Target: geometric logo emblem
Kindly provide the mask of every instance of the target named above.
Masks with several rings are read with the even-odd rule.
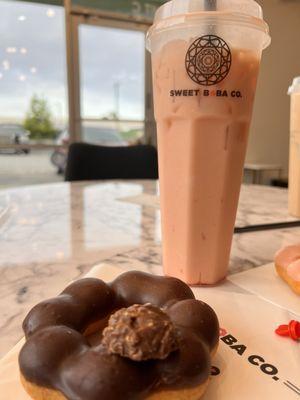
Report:
[[[224,80],[230,71],[232,61],[232,57],[230,49],[226,42],[220,37],[213,35],[205,35],[195,40],[189,48],[186,55],[186,69],[189,76],[193,81],[201,85],[208,86],[214,85]]]

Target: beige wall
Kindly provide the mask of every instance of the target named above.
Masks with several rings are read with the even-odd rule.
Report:
[[[273,163],[280,164],[284,167],[286,176],[288,169],[289,145],[289,113],[290,109],[289,98],[287,95],[288,88],[294,76],[300,75],[300,0],[258,0],[264,10],[265,18],[270,26],[272,41],[271,46],[264,52],[254,112],[254,116],[250,136],[247,158],[247,162],[268,163]]]

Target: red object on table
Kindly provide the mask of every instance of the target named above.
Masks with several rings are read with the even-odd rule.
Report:
[[[300,322],[292,320],[288,325],[281,325],[277,328],[275,332],[280,336],[290,337],[292,339],[296,341],[300,340]]]

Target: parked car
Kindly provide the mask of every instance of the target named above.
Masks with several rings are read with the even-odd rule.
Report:
[[[123,140],[119,133],[116,129],[104,127],[98,128],[100,127],[84,127],[82,134],[84,142],[88,143],[101,145],[106,146],[126,146],[129,144],[124,140]]]
[[[29,143],[29,138],[30,132],[24,129],[21,125],[15,124],[0,124],[0,149],[2,144],[2,146],[19,145],[28,145]],[[22,148],[14,150],[14,152],[19,153],[23,153],[27,154],[31,151],[26,147]]]
[[[106,146],[126,146],[129,144],[123,140],[117,130],[110,128],[84,127],[82,134],[82,141],[93,144],[96,144]],[[68,152],[67,147],[70,141],[69,133],[68,130],[63,130],[58,136],[56,140],[56,145],[60,146],[64,146],[57,149],[52,153],[51,157],[51,161],[53,165],[57,167],[58,171],[58,175],[64,173],[66,165]]]

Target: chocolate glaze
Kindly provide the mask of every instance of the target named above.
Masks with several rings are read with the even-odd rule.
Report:
[[[219,339],[219,324],[217,316],[212,308],[204,302],[196,300],[190,299],[182,301],[176,303],[167,309],[167,313],[170,317],[174,324],[191,329],[201,338],[207,343],[211,352],[217,346]]]
[[[156,364],[156,370],[161,381],[161,385],[179,389],[185,386],[196,386],[206,381],[210,373],[211,364],[210,363],[210,355],[207,344],[196,335],[190,329],[181,327],[178,329],[179,333],[179,351],[173,353],[166,359]]]
[[[97,279],[84,279],[69,286],[60,296],[41,303],[32,309],[26,318],[23,325],[27,340],[20,353],[19,362],[21,372],[28,381],[41,386],[61,391],[68,400],[138,400],[146,398],[154,390],[191,387],[204,383],[208,379],[210,371],[210,357],[209,350],[215,346],[219,334],[216,316],[212,309],[203,303],[197,301],[189,287],[177,279],[153,276],[139,272],[130,272],[122,275],[109,285]],[[92,348],[82,334],[88,325],[97,320],[104,320],[116,309],[146,302],[164,309],[172,321],[178,333],[178,350],[173,352],[165,360],[135,361],[109,353],[102,344]]]
[[[68,358],[71,354],[73,358],[79,352],[88,350],[88,344],[83,335],[69,328],[62,326],[55,326],[42,329],[28,339],[21,352],[20,357],[20,364],[23,375],[30,381],[46,387],[56,387],[54,382],[59,381],[59,368],[63,360]]]
[[[86,329],[88,325],[95,321],[103,318],[108,315],[115,303],[115,292],[104,282],[98,279],[92,278],[86,278],[73,283],[69,286],[58,296],[52,299],[41,302],[32,309],[26,317],[23,323],[23,329],[27,338],[39,330],[45,327],[59,325],[63,325],[82,332]]]
[[[194,299],[193,293],[189,287],[177,278],[155,276],[141,272],[132,271],[118,277],[111,285],[117,296],[118,301],[125,307],[135,304],[143,304],[150,303],[155,306],[163,308],[167,303],[173,300]]]
[[[116,355],[112,355],[106,352],[101,345],[86,352],[82,352],[68,358],[63,367],[60,380],[61,390],[69,400],[76,400],[117,400],[126,399],[130,400],[143,399],[145,393],[149,392],[154,384],[157,380],[157,374],[151,363],[147,362],[135,362]]]

